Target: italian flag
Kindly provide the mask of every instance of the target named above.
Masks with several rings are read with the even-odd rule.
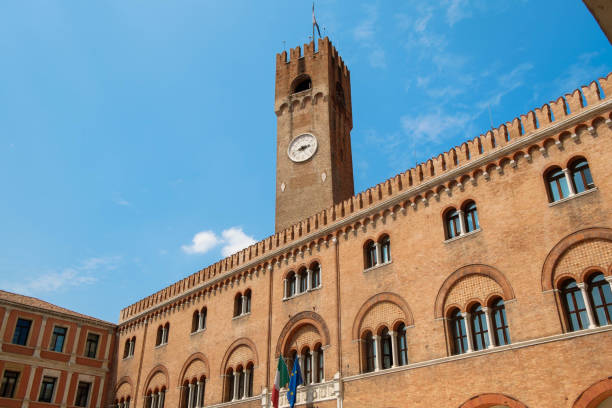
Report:
[[[272,397],[271,397],[274,408],[279,408],[279,398],[280,388],[286,385],[289,380],[289,376],[288,369],[281,354],[278,360],[277,370],[275,375],[274,388],[272,391]]]

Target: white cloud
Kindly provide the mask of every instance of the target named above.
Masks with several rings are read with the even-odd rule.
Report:
[[[469,115],[462,113],[450,114],[440,111],[434,113],[430,113],[414,116],[402,116],[401,121],[402,127],[405,133],[417,140],[422,142],[439,143],[444,140],[460,133],[466,126],[471,118]]]
[[[564,73],[555,80],[554,84],[556,88],[554,95],[562,96],[562,94],[569,93],[581,86],[588,85],[593,79],[606,75],[611,68],[604,65],[597,65],[593,64],[592,59],[600,53],[596,52],[592,52],[590,53],[581,54],[576,62],[568,66]]]
[[[115,193],[113,196],[113,202],[118,205],[123,206],[129,206],[132,204],[124,198],[118,193]]]
[[[471,16],[471,12],[468,8],[467,0],[452,0],[445,2],[449,5],[446,11],[446,18],[448,23],[451,27],[458,22],[462,20]]]
[[[92,284],[98,281],[98,275],[102,272],[116,269],[120,257],[95,257],[84,260],[76,266],[65,268],[59,271],[53,270],[21,281],[17,283],[8,283],[6,286],[9,291],[27,295],[35,295],[41,293],[47,293],[61,291],[69,288]]]
[[[184,245],[180,248],[187,254],[203,254],[208,252],[215,247],[222,244],[221,252],[224,257],[228,256],[255,243],[255,239],[251,236],[245,234],[241,227],[232,227],[221,231],[221,238],[214,232],[209,230],[199,232],[194,236],[190,245]]]
[[[191,245],[183,245],[182,249],[185,253],[192,254],[203,254],[207,252],[220,243],[220,240],[213,231],[200,231],[193,237]]]
[[[222,232],[223,242],[225,244],[222,249],[222,256],[228,256],[255,243],[256,242],[254,238],[245,234],[241,228],[235,227],[227,229]]]
[[[365,19],[356,26],[353,31],[353,38],[362,45],[364,49],[368,50],[368,61],[373,68],[386,68],[386,63],[385,52],[383,48],[376,39],[376,31],[375,29],[378,18],[378,10],[376,6],[372,5],[365,6],[366,15]]]

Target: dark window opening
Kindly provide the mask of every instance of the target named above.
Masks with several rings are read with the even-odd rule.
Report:
[[[67,328],[63,327],[54,327],[51,340],[50,350],[58,352],[62,352],[64,344],[67,331]]]
[[[39,402],[44,402],[51,403],[52,401],[56,379],[57,378],[45,376],[43,378],[39,398]]]
[[[79,382],[78,385],[75,403],[75,406],[80,407],[86,407],[87,405],[87,401],[89,396],[89,392],[91,384],[86,382]]]
[[[25,346],[27,343],[29,333],[32,322],[31,320],[23,319],[19,318],[16,325],[14,335],[12,341],[13,344],[21,345]]]
[[[2,383],[0,387],[0,397],[7,398],[13,398],[16,387],[17,381],[19,376],[19,372],[6,370],[2,379]]]
[[[85,356],[89,358],[96,358],[97,351],[99,339],[99,334],[89,333],[87,336],[85,351]]]
[[[312,83],[310,77],[306,76],[306,77],[300,79],[296,82],[293,93],[298,93],[307,90],[311,89],[312,85]]]

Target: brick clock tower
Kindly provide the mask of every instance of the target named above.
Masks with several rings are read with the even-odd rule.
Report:
[[[350,132],[352,128],[350,73],[327,37],[319,40],[317,50],[314,42],[304,45],[302,56],[300,47],[291,49],[288,62],[286,50],[276,56],[275,109],[277,120],[276,214],[275,231],[279,232],[297,222],[352,196],[354,191]]]

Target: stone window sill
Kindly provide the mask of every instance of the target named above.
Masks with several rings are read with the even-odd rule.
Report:
[[[237,320],[248,316],[252,313],[250,312],[246,312],[246,313],[238,315],[239,316],[235,316],[231,319],[233,320]]]
[[[366,273],[382,267],[383,267],[392,263],[392,260],[386,262],[374,265],[374,266],[364,269],[364,271],[362,272]]]
[[[477,229],[464,234],[448,239],[444,241],[445,244],[450,243],[463,238],[476,234],[482,230],[479,228]]]
[[[206,327],[204,327],[204,328],[196,330],[195,332],[191,332],[190,335],[193,336],[206,331]]]
[[[550,208],[551,207],[560,204],[564,203],[573,199],[587,195],[596,191],[598,191],[598,187],[594,187],[592,188],[584,191],[553,202],[548,204]]]
[[[133,355],[129,355],[129,356],[123,358],[122,360],[124,361],[131,360],[133,357]]]
[[[293,296],[288,297],[281,299],[284,301],[292,300],[293,299],[311,292],[321,289],[322,285],[320,285],[314,288],[308,289],[306,291],[294,294]]]
[[[167,343],[162,343],[158,345],[155,346],[155,349],[159,349],[164,347],[169,343],[165,342]]]

